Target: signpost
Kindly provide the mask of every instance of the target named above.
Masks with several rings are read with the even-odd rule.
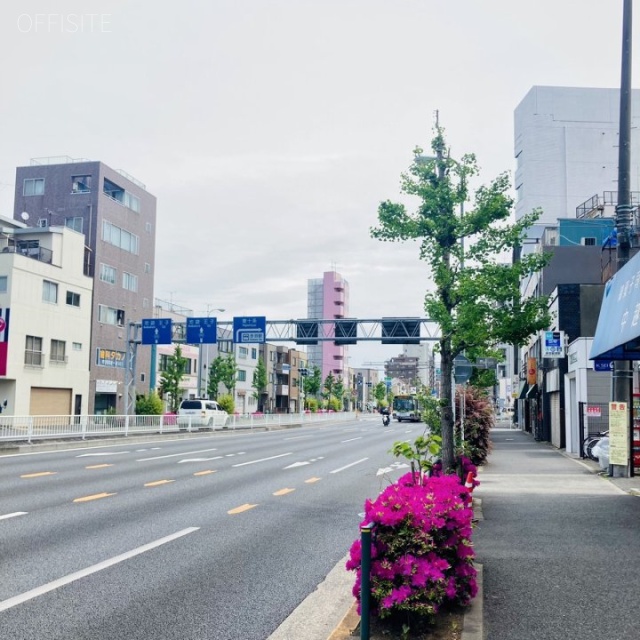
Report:
[[[560,331],[544,331],[544,338],[542,348],[542,358],[560,358],[564,357],[564,332]]]
[[[186,343],[191,344],[213,344],[217,343],[217,322],[216,318],[210,317],[200,317],[196,318],[187,318],[186,323]]]
[[[234,317],[233,322],[233,339],[234,343],[244,343],[261,344],[265,343],[266,329],[266,317]]]
[[[454,376],[456,384],[465,384],[470,378],[472,373],[473,367],[472,363],[463,355],[459,355],[454,358]]]
[[[145,345],[172,344],[172,319],[157,318],[155,319],[143,319],[141,323],[142,331],[141,344]]]

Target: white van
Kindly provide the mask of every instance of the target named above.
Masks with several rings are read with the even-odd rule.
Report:
[[[223,410],[218,403],[212,400],[200,399],[191,399],[182,401],[178,410],[177,423],[181,430],[191,427],[205,427],[210,428],[221,427],[225,427],[229,417],[226,411]]]

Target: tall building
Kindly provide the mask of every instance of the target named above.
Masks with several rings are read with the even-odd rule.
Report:
[[[125,367],[128,344],[128,324],[153,316],[153,286],[155,255],[156,215],[156,198],[146,190],[145,185],[126,173],[112,169],[102,162],[64,157],[32,158],[30,166],[17,167],[14,207],[14,218],[31,227],[67,226],[85,235],[84,273],[93,278],[93,300],[91,318],[91,342],[87,365],[90,377],[88,413],[124,412],[127,392],[125,385]],[[137,393],[147,393],[149,389],[150,367],[150,348],[138,348],[135,385]]]
[[[577,207],[593,195],[617,191],[619,108],[619,89],[533,86],[514,111],[514,150],[517,164],[515,178],[517,219],[537,208],[543,209],[539,223],[555,223],[557,218],[575,217]],[[632,143],[631,191],[640,191],[640,159],[637,153],[638,137],[633,137]],[[637,136],[640,129],[640,90],[632,90],[632,136]]]
[[[322,278],[308,280],[308,319],[340,319],[348,317],[349,287],[348,282],[338,273],[334,271],[324,272]],[[316,366],[322,371],[322,381],[331,373],[335,377],[346,378],[347,356],[348,347],[337,345],[332,341],[324,341],[308,347],[308,358],[309,366]],[[324,327],[325,332],[329,329]]]

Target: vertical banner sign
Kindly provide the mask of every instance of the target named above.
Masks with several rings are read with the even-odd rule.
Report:
[[[10,308],[0,308],[0,376],[7,376],[7,370],[8,342],[9,338],[9,328]]]
[[[529,357],[527,361],[527,384],[531,386],[537,384],[537,362],[536,358]]]
[[[609,460],[611,464],[623,466],[627,466],[629,461],[628,408],[626,402],[609,402]]]

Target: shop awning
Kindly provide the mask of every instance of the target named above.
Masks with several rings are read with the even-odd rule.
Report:
[[[526,397],[527,392],[528,388],[528,383],[524,382],[518,396],[518,399],[525,399]]]
[[[640,360],[640,253],[638,253],[611,278],[606,284],[596,330],[589,358],[593,359],[624,360]]]
[[[529,399],[536,396],[538,387],[537,383],[532,385],[529,385],[529,387],[526,393],[526,398]]]

